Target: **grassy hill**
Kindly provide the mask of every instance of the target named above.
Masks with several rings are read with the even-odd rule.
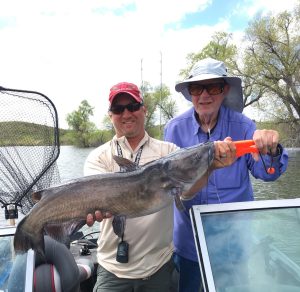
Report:
[[[0,122],[0,147],[7,146],[34,146],[49,145],[53,145],[56,141],[56,135],[57,137],[56,129],[47,126],[31,123],[14,121],[12,122]]]

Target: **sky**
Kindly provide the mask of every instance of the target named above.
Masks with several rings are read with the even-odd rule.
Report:
[[[0,0],[0,87],[38,91],[49,97],[55,105],[58,113],[60,128],[67,128],[66,115],[77,109],[85,98],[94,109],[94,116],[92,120],[99,128],[108,108],[108,96],[110,87],[119,82],[126,81],[136,83],[139,87],[145,80],[153,86],[160,86],[161,81],[170,88],[172,96],[178,103],[179,113],[192,105],[173,89],[175,85],[180,79],[179,72],[187,66],[186,54],[199,52],[209,42],[216,31],[225,31],[233,34],[234,41],[241,42],[244,31],[251,19],[258,13],[278,12],[294,7],[297,0],[276,1],[271,0],[151,0]]]

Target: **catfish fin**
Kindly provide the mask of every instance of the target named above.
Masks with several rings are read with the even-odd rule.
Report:
[[[180,211],[184,211],[186,209],[180,197],[180,196],[182,192],[181,188],[177,187],[176,188],[172,188],[171,193],[174,197],[175,204],[177,209]]]
[[[179,195],[180,194],[176,194],[174,197],[175,203],[176,206],[179,211],[184,211],[186,209]]]
[[[32,234],[26,231],[26,221],[28,217],[29,216],[25,216],[18,224],[15,232],[14,239],[14,249],[16,254],[27,252],[29,249],[33,249],[43,257],[44,257],[44,235],[42,231],[43,230],[34,230],[37,232],[34,234]]]
[[[114,216],[112,223],[113,228],[114,232],[117,236],[121,238],[124,233],[126,224],[126,216],[122,216],[122,215],[120,216]]]
[[[119,156],[113,155],[113,158],[119,166],[123,169],[128,172],[133,171],[134,171],[140,168],[138,165],[131,161],[125,158]]]
[[[60,242],[63,243],[68,246],[70,243],[70,236],[80,229],[82,227],[83,227],[87,221],[83,220],[74,219],[69,221],[61,223],[47,223],[44,227],[44,229],[47,235]]]

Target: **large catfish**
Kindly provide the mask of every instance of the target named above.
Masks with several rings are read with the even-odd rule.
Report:
[[[180,205],[180,195],[187,191],[209,171],[214,157],[214,143],[206,143],[191,147],[181,149],[164,157],[141,166],[137,166],[129,160],[114,155],[116,162],[127,172],[106,173],[79,178],[64,184],[42,190],[34,194],[34,199],[39,199],[38,203],[31,210],[18,224],[14,238],[14,247],[16,252],[28,251],[31,247],[43,255],[44,243],[44,234],[48,234],[55,239],[63,242],[85,224],[87,214],[100,210],[104,212],[110,211],[115,217],[125,217],[129,218],[142,216],[154,213],[169,205],[175,198],[176,206]]]

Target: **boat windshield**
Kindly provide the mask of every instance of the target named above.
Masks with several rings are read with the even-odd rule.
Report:
[[[228,292],[245,291],[251,292],[262,291],[300,291],[300,233],[300,199],[291,200],[262,201],[205,206],[194,206],[191,212],[193,218],[195,238],[196,242],[205,291],[224,291]]]

